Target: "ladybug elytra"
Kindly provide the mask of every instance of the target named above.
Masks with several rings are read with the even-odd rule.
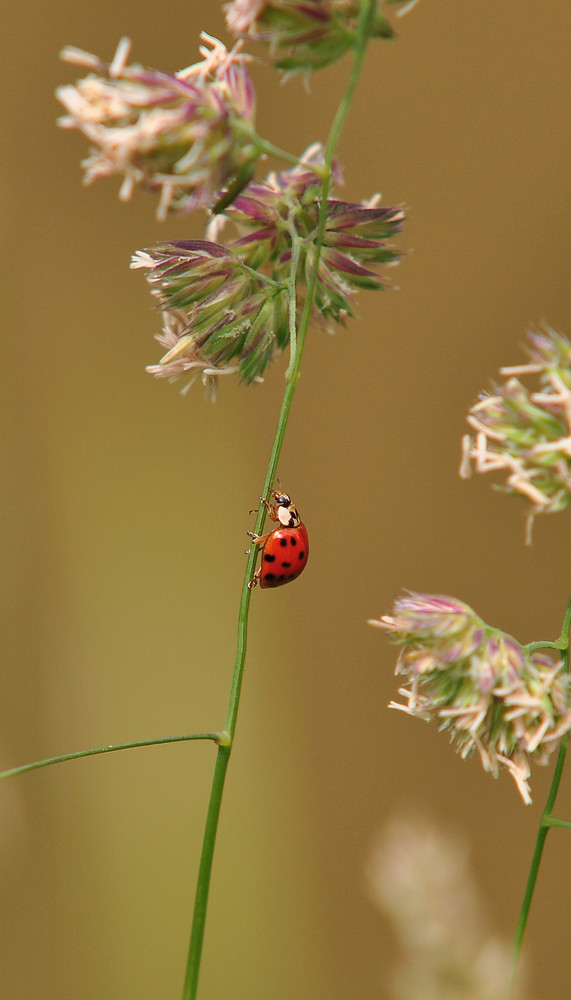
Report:
[[[303,571],[307,563],[309,550],[308,533],[291,498],[283,492],[272,490],[270,502],[260,498],[272,521],[278,522],[279,526],[263,536],[257,536],[252,531],[248,533],[256,545],[262,547],[261,564],[249,585],[250,590],[259,582],[261,588],[274,588],[285,584],[297,578]]]

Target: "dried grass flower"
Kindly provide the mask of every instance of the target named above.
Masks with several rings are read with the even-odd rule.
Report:
[[[496,487],[508,493],[525,497],[531,505],[528,520],[527,541],[531,540],[531,527],[536,513],[561,511],[571,503],[571,342],[546,324],[529,332],[525,349],[529,357],[529,363],[501,368],[500,374],[507,377],[503,383],[494,384],[490,392],[482,392],[477,402],[471,407],[467,420],[475,434],[463,437],[463,458],[460,473],[465,479],[474,467],[477,472],[504,472],[508,475],[505,485]],[[520,376],[534,376],[538,384],[535,392],[520,381]]]
[[[436,721],[440,730],[448,731],[463,759],[476,749],[485,770],[497,777],[500,767],[506,768],[514,780],[525,804],[532,802],[528,782],[531,762],[544,765],[571,726],[571,698],[569,678],[561,662],[544,651],[529,651],[510,636],[484,623],[469,606],[451,597],[410,592],[396,601],[392,613],[369,623],[389,632],[393,642],[401,647],[395,673],[405,677],[405,685],[398,690],[405,703],[391,702],[390,706],[427,721]]]
[[[247,56],[240,53],[240,42],[231,52],[219,41],[204,33],[200,50],[202,61],[173,74],[128,63],[131,45],[128,39],[122,39],[111,62],[106,63],[95,56],[72,47],[63,50],[62,57],[65,61],[88,68],[89,74],[74,85],[60,86],[55,93],[68,112],[58,122],[63,128],[78,128],[92,144],[90,154],[83,162],[85,183],[89,184],[100,177],[117,175],[123,178],[119,196],[124,200],[130,198],[136,186],[159,193],[158,218],[163,220],[169,211],[188,211],[211,206],[224,186],[250,169],[259,154],[252,139],[256,97],[246,67]]]
[[[511,990],[512,955],[510,945],[490,932],[480,893],[471,871],[467,847],[459,837],[442,832],[417,817],[414,821],[395,818],[389,825],[368,864],[367,873],[371,898],[389,918],[396,931],[401,950],[401,958],[390,978],[391,995],[399,1000],[503,1000],[509,995],[514,1000],[523,996],[520,976]]]

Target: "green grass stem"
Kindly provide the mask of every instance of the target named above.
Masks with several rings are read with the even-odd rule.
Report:
[[[514,985],[524,937],[548,830],[555,826],[571,829],[571,823],[553,817],[552,812],[556,801],[565,761],[569,734],[566,734],[561,742],[550,788],[545,806],[540,821],[535,845],[515,935],[512,954],[512,971],[510,991],[510,998],[513,994]],[[553,648],[561,651],[565,671],[569,674],[569,632],[571,624],[571,599],[567,606],[560,638],[555,642],[532,642],[526,647],[529,651],[542,648]]]
[[[225,779],[234,737],[246,657],[248,620],[251,595],[250,584],[253,578],[257,554],[256,547],[252,544],[247,563],[240,601],[237,648],[226,722],[226,729],[229,735],[228,743],[218,749],[205,827],[195,898],[191,934],[182,1000],[196,1000],[210,886],[215,843]],[[347,88],[336,113],[327,143],[325,156],[326,170],[322,185],[319,217],[315,243],[315,257],[297,337],[292,343],[285,388],[262,494],[267,500],[275,481],[291,408],[301,369],[303,350],[311,316],[318,276],[319,261],[325,233],[332,166],[335,153],[363,63],[368,39],[368,32],[374,10],[374,0],[365,0],[362,6],[359,27],[352,68]],[[295,281],[297,266],[297,253],[293,253],[289,286],[289,307],[295,317],[296,302]],[[261,504],[256,521],[255,534],[262,534],[266,510]]]

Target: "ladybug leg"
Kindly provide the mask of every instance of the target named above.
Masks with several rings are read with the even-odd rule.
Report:
[[[271,511],[272,506],[270,502],[268,502],[265,498],[260,496],[259,499],[268,512]],[[249,514],[258,513],[259,508],[254,508],[249,510]]]
[[[263,545],[266,541],[271,533],[271,532],[267,534],[263,535],[256,535],[254,532],[248,531],[247,534],[253,541],[255,545]]]
[[[259,497],[262,504],[265,508],[268,513],[269,517],[274,521],[278,520],[276,512],[276,508],[274,504],[268,501],[264,497]]]
[[[275,505],[268,501],[263,497],[259,497],[259,499],[266,510],[270,518],[274,521],[278,520],[276,513]],[[254,508],[249,510],[249,514],[259,513],[259,508]]]
[[[259,568],[254,575],[252,579],[248,584],[248,589],[251,590],[255,588],[258,583],[260,576],[261,572]]]

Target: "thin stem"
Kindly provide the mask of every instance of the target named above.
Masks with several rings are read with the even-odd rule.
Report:
[[[284,282],[277,281],[257,270],[245,264],[243,260],[239,260],[239,265],[244,272],[263,284],[278,291],[283,291],[286,286]]]
[[[225,779],[235,732],[246,654],[248,621],[251,593],[250,584],[253,578],[257,555],[256,546],[252,544],[247,562],[240,603],[236,656],[226,722],[229,742],[219,746],[215,767],[206,821],[196,890],[191,934],[182,1000],[196,1000],[215,843]],[[365,54],[369,28],[374,10],[374,0],[363,0],[352,69],[347,89],[336,113],[327,143],[325,158],[325,170],[322,182],[320,209],[314,244],[315,249],[306,297],[297,335],[297,343],[293,346],[282,403],[264,483],[263,497],[267,499],[275,479],[296,386],[300,375],[302,355],[315,297],[320,256],[326,228],[329,193],[333,160],[344,122],[351,103]],[[289,306],[295,321],[296,311],[295,281],[297,269],[296,240],[292,246],[292,257],[289,288]],[[276,153],[289,161],[300,162],[261,140],[259,148],[268,153]],[[255,533],[261,535],[265,518],[265,507],[261,504],[256,521]]]
[[[256,546],[252,545],[249,553],[241,595],[238,623],[237,648],[225,729],[229,736],[228,744],[219,748],[215,766],[205,828],[196,889],[192,926],[183,994],[183,1000],[195,1000],[202,952],[215,842],[226,773],[235,731],[247,648],[247,633],[251,591],[249,585],[253,578],[257,554]],[[304,340],[308,323],[300,325],[297,349],[291,378],[286,384],[283,399],[264,485],[263,497],[267,498],[275,478],[300,368]],[[265,518],[265,508],[261,504],[256,521],[255,534],[261,534]]]
[[[265,155],[270,155],[289,163],[293,165],[298,165],[302,162],[300,158],[276,146],[270,142],[256,135],[251,136],[252,141],[258,150]],[[320,177],[325,177],[318,165],[309,165],[304,164],[306,168],[312,170]]]
[[[528,918],[546,839],[550,827],[557,826],[571,828],[571,824],[555,819],[552,814],[559,788],[566,756],[569,733],[561,741],[552,781],[540,822],[536,841],[514,940],[512,958],[512,971],[510,997],[513,992],[515,977]],[[543,642],[531,643],[526,648],[531,650],[538,648],[555,648],[561,651],[565,672],[569,674],[569,632],[571,625],[571,598],[567,606],[560,638],[556,643]]]
[[[510,997],[512,994],[524,936],[547,834],[551,826],[564,824],[553,823],[550,814],[556,799],[565,759],[568,739],[567,734],[562,741],[559,751],[554,774],[546,805],[540,821],[535,847],[531,863],[514,940],[512,956],[512,971]]]
[[[288,229],[292,242],[291,260],[288,284],[288,313],[290,344],[290,361],[285,377],[288,382],[294,373],[297,350],[297,274],[301,245],[301,241],[293,217],[288,217]]]
[[[564,618],[561,635],[559,641],[561,644],[561,648],[567,650],[567,655],[565,659],[565,664],[567,672],[569,671],[569,657],[568,653],[569,649],[569,640],[571,625],[571,599],[569,599]]]
[[[216,760],[204,833],[197,882],[192,928],[183,994],[183,1000],[196,997],[200,967],[213,858],[225,778],[231,750],[231,745],[219,747]]]
[[[562,645],[561,639],[554,641],[536,641],[525,645],[524,647],[527,652],[532,652],[539,649],[545,649],[543,648],[554,649],[560,651],[565,648],[565,644]]]
[[[329,136],[326,155],[326,163],[329,168],[326,179],[328,184],[333,159],[345,120],[351,104],[364,59],[369,33],[375,10],[374,0],[366,0],[362,5],[356,39],[352,69],[347,88],[338,108]],[[324,192],[323,198],[327,197]]]
[[[123,743],[84,750],[70,753],[37,761],[8,770],[0,773],[0,780],[2,780],[45,767],[71,760],[124,750],[150,746],[196,740],[209,740],[221,744],[227,741],[228,735],[225,731],[216,733],[199,733]]]
[[[239,119],[234,122],[234,127],[236,134],[241,136],[242,141],[247,142],[248,140],[259,154],[265,156],[272,156],[278,159],[295,166],[302,164],[301,158],[275,145],[268,140],[258,135],[249,121],[240,121]],[[326,178],[326,170],[324,165],[303,163],[304,167],[312,171],[322,180]]]
[[[544,816],[543,821],[544,825],[552,827],[558,827],[567,829],[571,829],[571,822],[569,821],[562,820],[552,816]]]

